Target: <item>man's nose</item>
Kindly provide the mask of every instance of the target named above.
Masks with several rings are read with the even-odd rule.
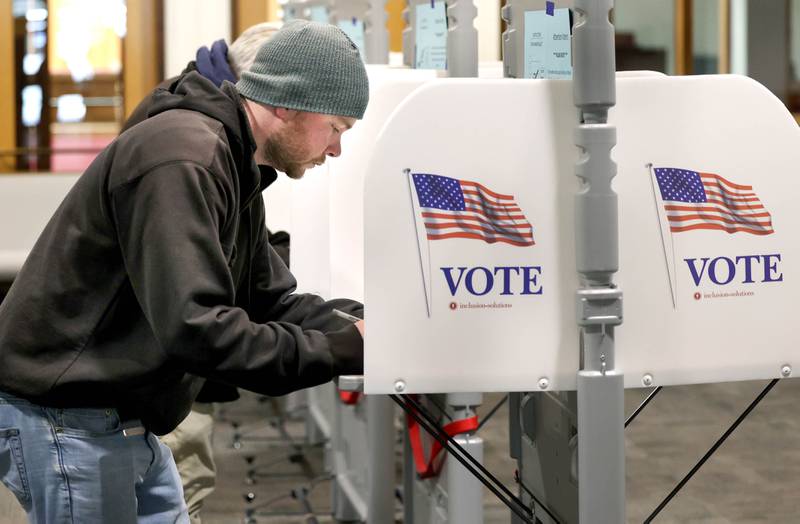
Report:
[[[341,155],[341,145],[340,140],[336,140],[335,142],[330,145],[326,151],[326,155],[333,157],[337,157]]]

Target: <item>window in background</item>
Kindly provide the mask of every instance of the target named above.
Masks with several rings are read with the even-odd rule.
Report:
[[[715,74],[719,72],[720,60],[720,0],[694,0],[691,4],[692,10],[691,18],[692,24],[692,74]]]
[[[47,55],[49,15],[46,0],[13,0],[12,11],[14,27],[14,37],[16,112],[16,150],[9,153],[12,157],[18,170],[47,170],[50,166],[50,159],[47,150],[49,146],[49,114],[46,110],[49,93],[49,85],[47,71]]]
[[[659,71],[668,74],[674,74],[675,5],[673,0],[616,0],[613,15],[616,33],[616,53],[617,71],[639,70]]]
[[[789,11],[790,50],[789,57],[789,87],[787,97],[787,105],[796,115],[800,114],[800,0],[790,0]]]
[[[745,0],[725,0],[729,7],[730,31],[730,70],[738,74],[747,75],[760,83],[785,103],[790,110],[796,110],[797,106],[793,99],[793,76],[791,70],[795,59],[796,26],[794,22],[798,17],[797,10],[797,2],[788,0],[771,0],[767,2],[756,2]]]
[[[79,172],[84,170],[102,148],[112,141],[117,134],[123,119],[122,88],[122,41],[126,28],[126,4],[124,0],[49,0],[50,14],[50,44],[48,50],[48,69],[50,80],[50,94],[48,104],[52,149],[51,170],[55,172]]]

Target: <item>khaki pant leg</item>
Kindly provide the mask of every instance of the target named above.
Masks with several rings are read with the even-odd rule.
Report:
[[[27,524],[28,520],[27,515],[12,492],[6,488],[3,484],[0,484],[0,524]]]
[[[170,448],[174,457],[183,484],[184,494],[192,524],[200,524],[200,512],[204,499],[215,489],[216,469],[213,457],[211,440],[213,428],[213,404],[195,402],[190,413],[173,432],[161,437],[162,442]]]

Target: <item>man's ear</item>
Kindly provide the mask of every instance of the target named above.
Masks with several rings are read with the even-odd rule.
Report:
[[[300,111],[291,109],[279,107],[275,107],[275,113],[276,117],[280,119],[281,121],[288,122],[294,119]]]

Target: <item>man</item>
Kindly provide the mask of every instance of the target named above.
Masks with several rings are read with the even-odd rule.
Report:
[[[206,381],[188,415],[173,431],[161,437],[161,441],[169,447],[178,469],[191,523],[201,524],[200,514],[204,499],[213,492],[216,482],[216,466],[213,456],[212,441],[214,402],[231,402],[239,398],[237,388],[212,381]],[[164,81],[137,106],[122,127],[123,132],[147,119],[162,91],[182,81],[190,72],[196,71],[219,88],[224,81],[237,82],[242,72],[250,69],[261,46],[279,29],[280,24],[265,22],[247,28],[228,48],[224,40],[217,40],[211,46],[198,49],[195,60],[189,62],[181,74]],[[268,242],[288,267],[289,263],[289,235],[283,231],[274,232],[267,230]]]
[[[33,522],[188,522],[179,478],[168,449],[154,435],[172,431],[187,413],[203,383],[202,377],[275,396],[322,383],[337,375],[363,372],[363,321],[352,325],[332,313],[334,307],[360,315],[360,304],[344,300],[324,301],[317,296],[294,294],[295,280],[267,243],[261,192],[276,176],[276,168],[297,179],[308,168],[340,153],[340,135],[362,117],[368,101],[367,76],[357,48],[338,28],[297,20],[287,25],[260,49],[253,66],[236,85],[223,83],[221,90],[195,72],[158,94],[148,118],[121,135],[102,152],[73,187],[36,244],[0,309],[0,456],[2,480],[15,493]]]

